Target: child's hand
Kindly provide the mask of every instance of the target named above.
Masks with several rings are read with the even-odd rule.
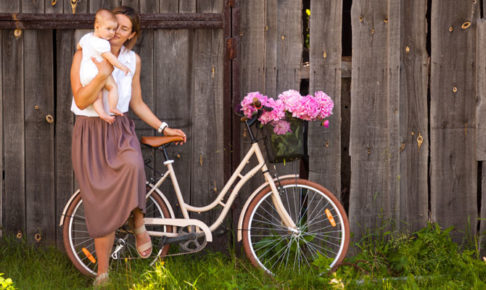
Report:
[[[131,72],[129,68],[128,67],[123,65],[121,68],[121,69],[125,74],[126,75],[127,75]]]

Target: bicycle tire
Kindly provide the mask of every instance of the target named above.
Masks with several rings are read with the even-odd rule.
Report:
[[[350,238],[349,223],[344,209],[336,197],[327,189],[313,182],[301,179],[287,179],[276,184],[279,190],[281,199],[287,211],[298,228],[298,232],[291,232],[283,225],[272,201],[272,192],[269,186],[261,190],[250,203],[244,217],[243,226],[243,245],[246,255],[254,266],[262,269],[271,275],[281,271],[299,271],[303,269],[311,268],[312,262],[320,256],[326,257],[330,270],[335,270],[342,261],[346,255]]]
[[[96,276],[97,267],[97,263],[94,245],[94,239],[89,236],[86,227],[81,195],[78,195],[72,202],[67,211],[63,225],[63,240],[65,249],[69,258],[77,269],[83,274],[87,276]],[[126,222],[123,226],[116,230],[114,244],[110,258],[110,269],[118,268],[123,263],[134,260],[138,260],[142,261],[136,252],[134,235]],[[146,217],[171,217],[167,206],[161,197],[154,191],[147,197],[146,212]],[[162,243],[162,238],[152,236],[153,251],[151,257],[143,260],[143,263],[148,263],[152,265],[158,260],[166,256],[169,250],[170,245]],[[171,226],[162,226],[146,225],[147,231],[173,231]],[[113,258],[113,254],[118,249],[120,254],[116,261]],[[147,184],[147,192],[151,187]],[[90,260],[90,255],[93,259],[94,263]],[[125,243],[124,249],[122,243]]]

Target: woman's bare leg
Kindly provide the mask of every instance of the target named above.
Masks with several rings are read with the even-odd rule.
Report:
[[[137,228],[143,225],[144,225],[144,219],[143,214],[139,208],[136,209],[132,211],[134,218],[134,222],[135,228]],[[137,240],[137,244],[140,245],[150,241],[150,237],[148,233],[144,232],[135,236]],[[143,256],[148,255],[148,253],[152,250],[150,249],[147,250],[141,253]]]
[[[97,273],[98,275],[109,272],[109,257],[113,246],[115,234],[115,232],[113,232],[101,238],[94,238],[96,254],[98,261],[98,271]]]

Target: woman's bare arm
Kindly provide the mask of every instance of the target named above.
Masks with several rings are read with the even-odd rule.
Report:
[[[142,98],[141,91],[140,77],[141,65],[141,61],[139,56],[137,54],[136,59],[136,68],[135,73],[133,77],[132,84],[132,97],[130,103],[130,107],[135,114],[142,120],[154,129],[158,129],[162,123],[155,115],[145,103]],[[180,136],[184,138],[184,142],[186,142],[186,137],[183,131],[179,129],[174,129],[166,127],[163,134],[170,136]]]
[[[98,73],[96,77],[87,85],[83,87],[80,80],[80,70],[82,55],[82,50],[77,50],[73,57],[70,75],[71,75],[71,85],[72,91],[76,105],[81,109],[84,109],[90,105],[96,100],[98,92],[103,89],[106,80],[111,74],[113,70],[112,66],[109,62],[105,60],[98,62],[94,59],[93,60],[98,69]]]

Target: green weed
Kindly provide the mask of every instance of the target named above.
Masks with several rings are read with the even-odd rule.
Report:
[[[152,267],[146,267],[145,263],[119,263],[117,267],[112,268],[110,275],[111,283],[109,289],[132,289],[136,290],[159,289],[324,289],[486,289],[486,263],[480,257],[476,246],[472,246],[461,248],[450,239],[450,229],[442,229],[436,224],[430,224],[413,234],[400,234],[387,231],[390,225],[364,236],[362,240],[354,245],[357,250],[355,256],[347,258],[339,269],[331,274],[328,270],[331,259],[323,256],[317,258],[309,268],[299,272],[291,268],[280,270],[273,278],[252,266],[246,258],[237,256],[233,250],[228,254],[205,252],[200,254],[170,257]],[[0,242],[0,273],[6,273],[0,276],[0,289],[90,289],[92,280],[80,274],[73,266],[65,254],[54,248],[40,248],[15,239],[2,238]]]

